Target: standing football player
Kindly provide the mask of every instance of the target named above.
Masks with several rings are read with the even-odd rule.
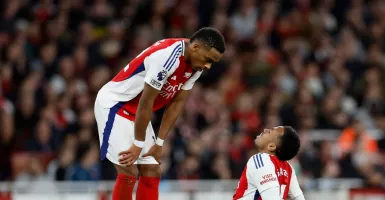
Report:
[[[175,38],[158,41],[141,53],[126,66],[109,82],[102,87],[97,96],[94,109],[99,132],[101,159],[106,158],[114,164],[118,174],[112,196],[114,200],[131,200],[134,186],[138,175],[139,179],[136,195],[136,200],[157,200],[161,171],[159,164],[164,140],[174,124],[192,87],[203,71],[210,69],[213,63],[220,60],[225,50],[225,41],[220,32],[215,29],[207,27],[199,30],[189,38]],[[157,139],[150,122],[152,112],[157,110],[167,105],[163,116]]]
[[[279,126],[272,129],[266,129],[256,138],[255,143],[259,153],[250,158],[242,174],[235,193],[233,197],[234,200],[240,199],[245,200],[284,200],[288,199],[297,200],[305,200],[297,179],[294,169],[287,161],[296,156],[300,148],[300,140],[296,132],[292,127],[286,126]]]

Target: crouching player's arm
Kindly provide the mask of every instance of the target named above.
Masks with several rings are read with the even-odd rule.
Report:
[[[144,157],[149,156],[153,156],[157,161],[159,164],[161,163],[160,158],[162,151],[163,142],[167,135],[174,125],[183,107],[185,101],[189,93],[189,90],[180,90],[182,91],[178,92],[174,99],[169,103],[164,114],[162,118],[161,125],[159,131],[158,137],[154,146],[152,146],[148,153],[142,156]]]
[[[144,145],[145,140],[146,136],[146,130],[151,119],[153,104],[160,91],[152,87],[146,83],[144,87],[142,95],[140,98],[136,114],[135,125],[135,140],[133,145],[126,151],[119,153],[119,156],[124,156],[119,159],[119,163],[122,165],[129,166],[133,164],[138,158]]]

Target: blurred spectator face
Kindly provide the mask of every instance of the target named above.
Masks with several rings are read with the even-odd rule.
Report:
[[[28,27],[27,31],[27,35],[29,39],[30,39],[32,43],[33,43],[37,42],[36,43],[40,41],[41,33],[39,25],[37,22],[32,22]]]
[[[381,187],[383,186],[383,181],[384,183],[385,178],[383,174],[379,172],[374,172],[376,173],[373,173],[369,175],[368,174],[368,178],[367,182],[372,186]]]
[[[267,116],[265,120],[266,121],[265,126],[266,127],[275,127],[280,125],[281,124],[280,119],[281,118],[277,115],[275,114],[271,114]]]
[[[224,103],[223,100],[222,96],[216,91],[214,90],[206,90],[203,98],[209,107],[215,108],[217,109],[222,107]]]
[[[55,120],[55,114],[54,116],[55,110],[53,106],[47,106],[45,107],[44,107],[40,113],[40,118],[43,120],[53,123]]]
[[[30,93],[23,93],[19,100],[20,101],[19,106],[21,113],[26,117],[31,116],[33,113],[35,108],[35,104],[34,95]]]
[[[75,73],[75,68],[73,60],[71,57],[64,57],[66,58],[62,58],[60,62],[60,72],[64,79],[69,80],[73,78]]]
[[[315,128],[316,126],[316,119],[314,117],[310,116],[311,117],[305,117],[300,120],[300,129],[303,130],[310,130]]]
[[[59,100],[57,105],[57,109],[60,111],[65,111],[65,110],[70,108],[70,98],[68,96],[64,95],[62,95]]]
[[[338,126],[339,127],[344,127],[348,125],[349,121],[349,117],[346,113],[342,112],[339,112],[333,116],[333,120],[334,124]]]
[[[84,94],[79,94],[76,98],[76,103],[75,101],[76,107],[76,109],[81,110],[89,106],[90,104],[91,106],[91,104],[92,99],[91,101],[89,94],[88,96],[88,93],[82,93]]]
[[[7,54],[7,58],[12,62],[16,62],[22,58],[23,57],[24,57],[23,49],[21,45],[21,43],[13,43],[8,49]]]
[[[1,118],[0,116],[1,122],[0,120],[1,127],[2,127],[0,131],[1,135],[0,134],[1,141],[6,142],[10,141],[12,139],[14,132],[14,124],[13,115],[9,113],[5,112],[1,112],[1,110],[0,109]]]
[[[91,12],[92,16],[96,18],[106,18],[110,17],[113,12],[112,8],[109,6],[106,0],[99,0],[95,1],[95,2]]]
[[[117,56],[121,50],[122,46],[121,42],[118,40],[107,40],[101,44],[101,51],[104,57],[105,56],[107,58],[113,58]]]
[[[375,117],[376,125],[379,129],[384,131],[385,129],[385,116],[383,113],[382,115],[378,115],[380,116]]]
[[[59,13],[58,17],[48,23],[47,29],[46,32],[48,33],[48,37],[52,40],[50,41],[55,41],[60,37],[61,37],[66,30],[67,29],[68,21],[68,15],[64,12],[60,12],[62,13]]]
[[[214,13],[213,22],[211,26],[214,28],[215,28],[221,32],[223,32],[225,29],[227,25],[228,21],[227,14],[226,16],[225,10],[220,10]]]
[[[199,29],[199,20],[198,22],[199,17],[194,14],[188,17],[186,22],[185,23],[185,27],[186,27],[185,29],[187,30],[186,35],[192,35],[195,31]]]
[[[94,123],[95,119],[94,121],[94,114],[92,109],[87,109],[83,111],[82,111],[80,115],[80,123],[82,127],[91,127]]]
[[[38,176],[43,175],[44,171],[41,161],[36,157],[32,156],[30,161],[29,163],[28,170],[30,174],[34,176]]]
[[[236,106],[238,112],[249,112],[253,110],[254,109],[252,100],[253,100],[251,95],[247,94],[242,94],[238,99]]]
[[[226,154],[229,150],[228,146],[230,145],[230,136],[225,134],[220,134],[222,135],[219,135],[215,141],[216,145],[216,150],[218,153],[222,153]]]
[[[81,160],[82,166],[87,169],[98,163],[99,153],[99,149],[97,145],[93,143],[92,143],[90,148],[88,150],[84,155]]]
[[[382,38],[384,31],[384,25],[380,23],[375,23],[373,24],[372,24],[370,28],[371,34],[371,35],[374,39],[379,40]]]
[[[45,95],[47,102],[50,106],[55,106],[56,108],[56,103],[58,99],[58,96],[56,92],[55,87],[51,84],[49,84],[45,89]]]
[[[212,167],[212,170],[217,174],[220,179],[231,179],[231,169],[230,171],[228,160],[226,156],[222,155],[223,156],[217,156],[214,160]]]
[[[358,135],[359,134],[366,132],[365,131],[365,127],[363,123],[361,121],[357,120],[353,123],[353,127]]]
[[[186,157],[182,165],[181,173],[182,177],[186,177],[194,175],[194,173],[196,173],[199,168],[199,161],[196,157],[192,156],[188,156],[190,157]]]
[[[313,98],[312,94],[308,88],[307,87],[303,87],[299,89],[299,97],[298,95],[299,101],[297,101],[301,104],[312,104],[313,100]]]
[[[79,70],[81,70],[87,67],[88,59],[88,53],[86,48],[82,46],[78,46],[75,51],[73,57],[75,65],[76,63],[76,68]]]
[[[332,178],[337,178],[339,176],[340,170],[339,165],[334,161],[331,161],[327,162],[327,163],[323,172],[323,177]]]
[[[66,136],[63,143],[63,148],[68,149],[76,149],[76,148],[78,145],[78,140],[77,136],[74,135],[74,134],[70,134]]]
[[[91,91],[95,92],[99,90],[103,85],[109,81],[110,77],[110,71],[108,68],[104,67],[100,67],[96,69],[95,70],[92,74],[89,80],[89,83]]]
[[[154,13],[154,15],[156,15],[163,16],[166,10],[166,2],[162,0],[158,0],[154,1],[152,8]]]
[[[372,86],[374,84],[380,84],[381,82],[381,73],[378,69],[374,68],[372,68],[368,70],[365,74],[365,80],[368,84],[368,85]]]
[[[281,95],[279,94],[281,93],[275,92],[271,95],[271,96],[269,101],[267,105],[268,109],[267,109],[269,114],[278,114],[281,107],[282,99]]]
[[[78,136],[80,144],[81,143],[86,143],[90,141],[91,141],[92,137],[92,133],[91,129],[84,129],[86,128],[80,130]]]
[[[383,87],[380,85],[374,85],[372,86],[367,88],[365,97],[367,101],[372,102],[377,102],[383,100]]]
[[[160,40],[164,38],[164,32],[163,34],[164,26],[165,26],[163,20],[160,16],[156,16],[152,18],[151,23],[151,27],[153,31],[152,36],[152,40],[156,41]]]
[[[110,24],[108,28],[109,32],[111,38],[117,40],[122,40],[124,36],[124,28],[122,23],[116,22],[112,22],[112,24]]]
[[[14,17],[14,16],[18,11],[20,8],[20,1],[16,0],[17,1],[6,1],[6,4],[3,5],[6,5],[5,14],[6,18],[10,18]]]
[[[51,129],[49,123],[46,121],[41,120],[37,125],[36,131],[37,141],[41,144],[48,144],[50,142],[52,135]]]
[[[43,46],[40,52],[41,60],[42,58],[43,63],[47,64],[51,64],[55,59],[57,54],[57,50],[56,45],[52,44],[48,44],[44,46]]]
[[[203,149],[202,145],[200,141],[201,140],[195,139],[197,140],[193,140],[189,142],[188,149],[189,154],[195,156],[200,156],[201,153]]]
[[[58,158],[60,166],[64,167],[68,166],[73,162],[75,157],[75,153],[73,148],[62,148],[62,149],[59,155],[59,158]]]

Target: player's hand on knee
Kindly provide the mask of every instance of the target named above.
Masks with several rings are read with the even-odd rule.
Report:
[[[128,150],[120,152],[119,155],[120,156],[119,160],[119,164],[123,165],[124,166],[131,166],[138,158],[141,152],[142,148],[135,146],[137,145],[132,145]]]
[[[153,145],[147,153],[143,155],[143,157],[152,156],[153,156],[158,163],[161,164],[160,155],[161,157],[162,151],[162,146],[160,146],[156,144],[154,145]]]

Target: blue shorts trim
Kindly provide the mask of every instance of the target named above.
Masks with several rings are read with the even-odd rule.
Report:
[[[101,147],[101,152],[100,156],[101,160],[104,160],[106,156],[108,147],[108,143],[111,132],[115,119],[115,117],[120,108],[122,107],[123,103],[119,102],[111,108],[110,109],[107,121],[103,133],[103,139]]]

